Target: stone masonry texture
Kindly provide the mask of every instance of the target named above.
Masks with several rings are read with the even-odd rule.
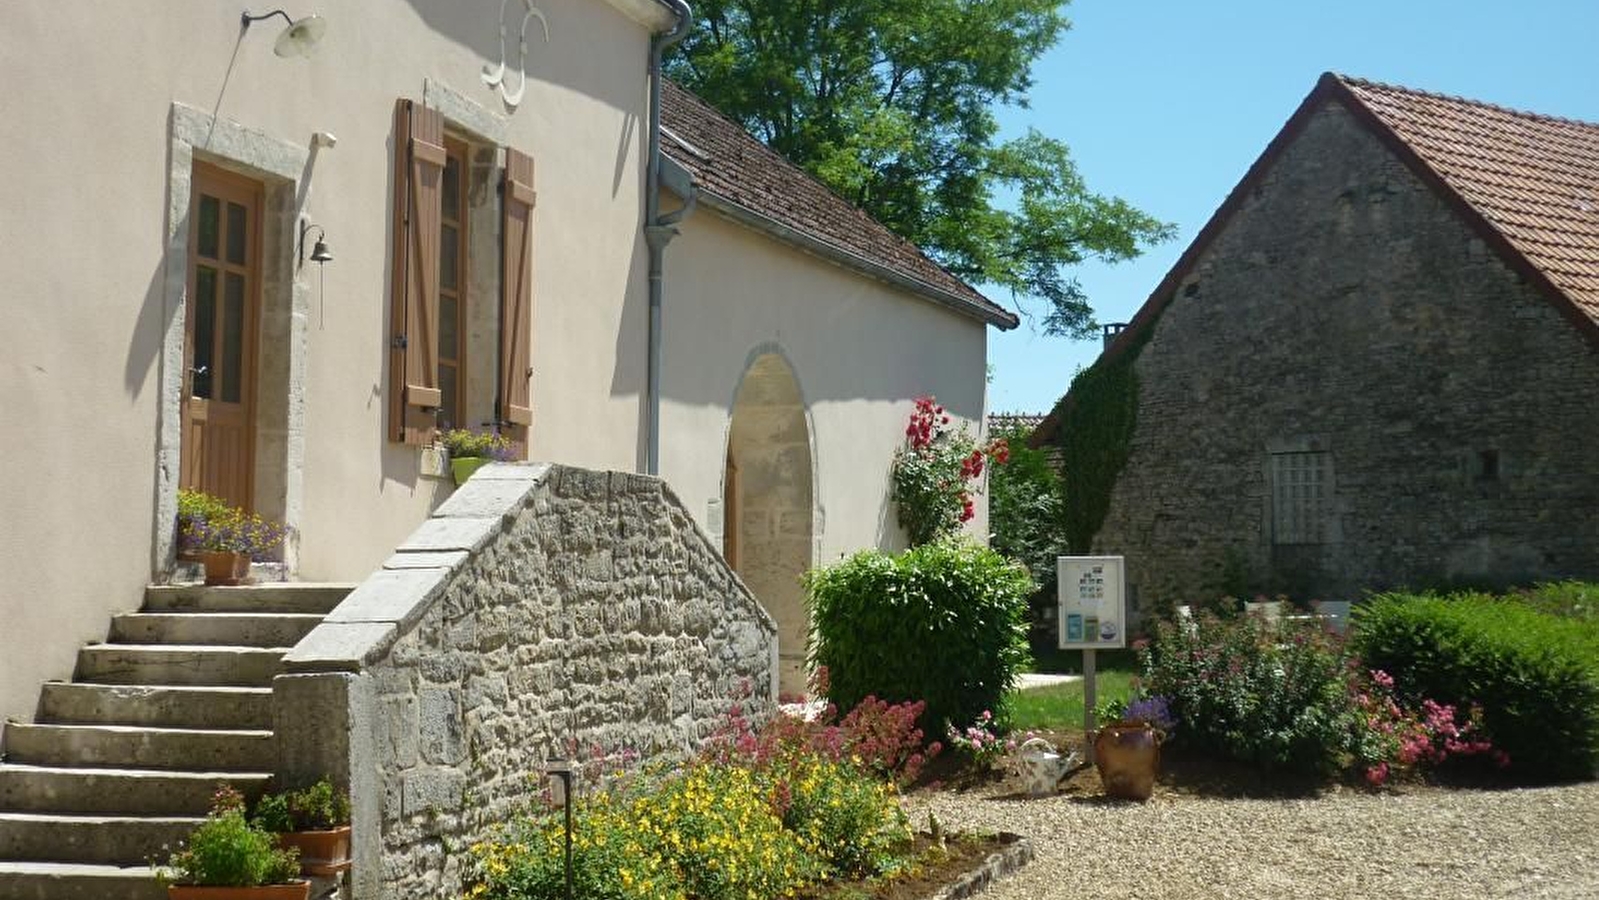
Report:
[[[1513,583],[1564,577],[1599,578],[1599,353],[1546,298],[1504,263],[1450,207],[1341,105],[1332,101],[1320,107],[1181,280],[1135,365],[1141,387],[1136,434],[1093,551],[1126,554],[1129,583],[1144,610],[1156,602],[1196,600],[1238,590],[1288,593],[1299,598],[1356,599],[1367,589]],[[1320,517],[1321,540],[1289,544],[1275,538],[1271,454],[1285,451],[1324,451],[1330,492]]]
[[[643,476],[555,467],[490,466],[480,471],[430,520],[495,521],[486,542],[467,555],[444,545],[475,529],[423,527],[371,582],[382,590],[357,590],[346,602],[365,624],[342,623],[336,609],[325,635],[382,633],[378,620],[393,619],[397,633],[354,648],[359,685],[349,688],[350,772],[358,841],[354,896],[391,898],[458,897],[469,846],[541,795],[546,761],[562,757],[610,771],[636,752],[642,759],[685,756],[724,722],[734,702],[759,718],[773,711],[776,628],[663,482]],[[332,652],[301,653],[333,646],[313,632],[290,658],[291,669],[338,668]],[[422,591],[395,587],[430,577],[420,566],[435,561],[439,585]],[[406,609],[381,610],[384,594],[401,597]],[[534,480],[521,480],[529,469],[543,473]]]

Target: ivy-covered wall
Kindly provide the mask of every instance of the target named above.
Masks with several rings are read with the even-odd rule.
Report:
[[[1139,384],[1135,365],[1153,327],[1153,323],[1128,339],[1134,342],[1113,358],[1102,360],[1076,374],[1067,396],[1063,398],[1056,439],[1062,455],[1065,500],[1063,522],[1068,550],[1075,554],[1088,554],[1109,510],[1113,488],[1128,459],[1138,418]]]

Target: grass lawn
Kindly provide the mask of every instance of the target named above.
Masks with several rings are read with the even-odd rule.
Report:
[[[1014,691],[1010,698],[1012,730],[1068,730],[1082,727],[1084,712],[1084,683],[1078,682],[1035,689]],[[1100,669],[1096,683],[1099,701],[1112,697],[1125,700],[1132,694],[1132,680],[1136,673],[1129,669]]]

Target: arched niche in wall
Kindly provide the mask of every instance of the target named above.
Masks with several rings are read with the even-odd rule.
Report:
[[[725,463],[723,551],[727,559],[777,624],[781,692],[798,693],[805,691],[805,647],[809,626],[800,578],[813,563],[814,497],[812,443],[803,397],[793,370],[780,353],[768,352],[757,355],[744,373],[733,403]]]

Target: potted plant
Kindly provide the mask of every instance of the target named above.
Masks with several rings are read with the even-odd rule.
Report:
[[[217,498],[196,492],[198,497],[191,499],[193,514],[186,520],[180,516],[180,545],[185,545],[195,552],[205,567],[205,583],[209,585],[235,585],[243,583],[248,576],[250,561],[270,561],[277,558],[288,530],[284,524],[227,505]]]
[[[186,844],[171,854],[166,865],[156,868],[156,878],[167,887],[170,900],[308,900],[310,882],[299,878],[300,865],[296,851],[279,849],[271,835],[246,819],[243,795],[229,785],[218,788],[206,820],[194,830]]]
[[[180,560],[200,561],[200,535],[209,521],[222,519],[231,513],[229,505],[221,499],[198,490],[180,489],[178,493],[177,536],[177,555]]]
[[[294,849],[298,854],[302,873],[308,875],[332,875],[349,868],[351,846],[350,805],[347,793],[335,789],[330,781],[325,778],[302,790],[268,794],[259,799],[252,817],[255,824],[267,831],[276,833],[279,847]]]
[[[503,435],[491,432],[478,432],[465,429],[452,429],[440,435],[440,442],[449,454],[452,473],[457,486],[463,483],[479,468],[491,461],[507,461],[514,458],[515,449],[511,440]]]
[[[1160,747],[1177,723],[1169,708],[1169,701],[1164,696],[1154,695],[1130,700],[1121,711],[1119,720],[1110,722],[1098,730],[1094,740],[1094,761],[1107,794],[1117,798],[1144,801],[1150,798],[1160,770]]]

